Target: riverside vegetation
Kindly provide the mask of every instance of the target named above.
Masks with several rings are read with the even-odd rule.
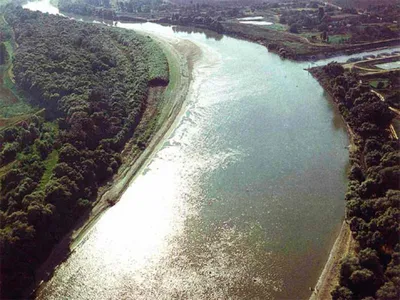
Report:
[[[297,60],[306,60],[326,57],[341,53],[355,53],[364,50],[396,45],[400,44],[398,17],[400,9],[395,0],[390,0],[364,8],[354,1],[346,1],[339,6],[322,1],[264,1],[260,0],[242,1],[199,1],[125,0],[58,0],[58,8],[65,13],[70,13],[112,20],[138,22],[148,21],[168,24],[188,26],[206,29],[255,42],[267,47],[269,51],[275,52],[282,57]],[[250,24],[243,23],[240,18],[253,18],[257,19]],[[270,25],[263,25],[266,21]]]
[[[152,39],[125,30],[73,21],[66,18],[24,10],[20,7],[10,5],[5,8],[1,40],[2,45],[11,41],[19,47],[14,48],[13,69],[16,86],[31,105],[43,109],[41,114],[34,114],[15,125],[4,128],[0,131],[0,203],[1,293],[2,298],[20,298],[24,290],[35,282],[35,271],[48,256],[52,249],[83,215],[89,212],[97,196],[98,188],[116,173],[121,163],[120,153],[126,143],[133,135],[146,107],[149,86],[167,85],[169,80],[169,65],[162,50]],[[10,60],[7,52],[4,60]],[[141,143],[140,148],[146,147]]]
[[[0,52],[4,61],[10,63],[11,50],[15,51],[13,68],[16,86],[24,93],[32,107],[45,110],[1,131],[0,138],[1,215],[0,248],[4,250],[1,263],[2,293],[7,297],[18,297],[24,287],[33,282],[35,269],[49,254],[54,244],[58,242],[80,217],[89,211],[97,195],[99,186],[112,177],[121,163],[120,153],[128,139],[133,135],[145,109],[148,87],[154,85],[166,85],[168,81],[168,65],[162,52],[150,39],[117,29],[79,23],[58,17],[32,13],[10,6],[5,15],[7,31],[2,29]],[[351,168],[347,207],[347,218],[359,247],[356,256],[351,256],[343,262],[340,284],[332,293],[333,299],[399,299],[399,243],[398,239],[399,199],[398,145],[387,130],[393,116],[387,105],[369,91],[369,87],[360,86],[357,75],[345,71],[340,65],[333,64],[313,72],[337,99],[339,108],[350,129],[354,142],[351,148]],[[196,17],[186,19],[175,14],[174,22],[192,24],[196,20],[199,24],[208,25]],[[108,1],[92,1],[90,5],[107,6]],[[107,17],[106,7],[98,10],[100,16]],[[284,33],[289,37],[301,40],[296,34]],[[146,7],[142,5],[134,9],[147,11]],[[188,14],[196,16],[189,7]],[[260,28],[252,26],[252,33]],[[265,35],[265,30],[260,30],[260,35]],[[246,30],[251,27],[238,26]],[[153,1],[157,6],[161,1]],[[231,16],[244,16],[237,13]]]
[[[386,102],[381,101],[377,95],[371,92],[369,85],[361,85],[357,73],[346,70],[339,63],[331,63],[326,66],[311,69],[311,72],[334,98],[341,114],[347,124],[352,143],[350,150],[350,158],[351,168],[348,176],[349,180],[346,196],[346,219],[349,224],[353,237],[357,243],[356,254],[350,254],[342,261],[340,273],[339,284],[332,292],[332,299],[367,299],[394,300],[400,298],[400,234],[399,228],[400,212],[400,154],[398,141],[388,129],[395,115]],[[391,84],[394,90],[398,85],[398,71],[394,71]],[[394,94],[391,98],[391,102],[398,102],[398,94]]]

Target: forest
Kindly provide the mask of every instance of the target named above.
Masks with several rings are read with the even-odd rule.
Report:
[[[161,10],[168,4],[164,4],[162,0],[129,0],[121,1],[99,0],[59,0],[58,6],[61,11],[82,15],[101,17],[107,19],[114,20],[118,19],[116,13],[116,12],[123,13],[146,13],[148,14],[156,10]]]
[[[314,36],[313,41],[316,41],[316,36],[319,31],[321,36],[320,40],[328,43],[335,42],[328,37],[343,36],[339,43],[354,44],[369,41],[374,41],[398,38],[398,26],[392,22],[396,21],[399,14],[399,8],[394,5],[383,8],[374,8],[373,13],[361,13],[354,9],[342,9],[339,14],[333,7],[318,7],[318,4],[314,10],[281,10],[280,23],[289,25],[289,31],[293,33],[310,33]]]
[[[74,21],[63,17],[33,12],[9,4],[5,9],[4,17],[13,32],[12,36],[1,36],[0,43],[9,38],[14,38],[18,48],[14,50],[13,69],[16,84],[30,104],[44,109],[44,114],[36,115],[0,131],[0,247],[2,251],[1,260],[1,298],[21,298],[27,287],[35,284],[35,271],[48,256],[55,244],[59,242],[78,220],[89,212],[97,196],[98,188],[112,178],[121,164],[120,154],[126,142],[132,137],[146,107],[146,101],[149,86],[169,84],[169,69],[167,60],[161,48],[148,37],[120,29]]]
[[[380,4],[367,10],[359,10],[353,7],[338,7],[323,1],[263,1],[259,0],[251,1],[177,1],[141,0],[59,0],[58,7],[64,13],[70,13],[123,22],[151,22],[200,28],[214,31],[218,33],[258,43],[284,58],[296,60],[312,60],[340,53],[354,53],[364,49],[379,48],[399,44],[399,25],[397,21],[399,13],[399,6],[393,3]],[[266,25],[242,23],[239,19],[244,17],[262,17],[262,20],[273,24]]]
[[[350,137],[354,144],[350,148],[350,162],[351,166],[348,176],[348,189],[345,196],[346,202],[346,219],[357,245],[356,254],[347,256],[342,262],[340,273],[339,284],[332,292],[332,298],[336,300],[343,299],[394,300],[400,298],[400,229],[399,225],[400,215],[400,154],[398,140],[392,137],[388,128],[394,116],[388,105],[371,92],[369,86],[360,84],[356,74],[345,70],[340,64],[333,62],[324,67],[311,69],[314,76],[318,78],[323,86],[333,95],[342,116],[348,125]]]
[[[91,0],[83,1],[59,0],[58,5],[60,11],[79,15],[96,17],[103,18],[109,20],[115,20],[116,16],[115,11],[112,9],[109,1],[93,1]]]
[[[110,1],[106,0],[59,0],[58,6],[61,11],[69,13],[87,16],[97,17],[109,20],[136,21],[140,18],[143,20],[151,19],[152,21],[156,20],[160,23],[188,26],[194,26],[215,31],[219,33],[223,33],[223,26],[218,20],[207,15],[200,15],[200,5],[195,6],[195,11],[190,10],[184,14],[180,14],[176,7],[171,4],[165,3],[159,0],[147,1],[117,1],[115,7],[111,6]]]

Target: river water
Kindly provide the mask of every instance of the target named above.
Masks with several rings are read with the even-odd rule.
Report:
[[[304,70],[309,64],[282,60],[259,45],[227,37],[218,36],[147,23],[143,24],[118,24],[123,27],[154,32],[160,36],[191,40],[202,49],[203,55],[195,64],[192,84],[186,108],[173,131],[124,194],[120,202],[105,213],[83,240],[66,262],[60,265],[50,281],[42,284],[37,299],[307,299],[310,295],[309,287],[314,286],[325,263],[344,215],[348,139],[342,122],[320,85]],[[46,0],[28,4],[29,8],[55,13],[54,8]],[[337,57],[337,61],[344,61],[349,57]]]

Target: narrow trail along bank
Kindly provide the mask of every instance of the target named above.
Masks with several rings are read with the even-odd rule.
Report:
[[[316,285],[310,298],[310,300],[325,300],[331,298],[331,291],[338,283],[339,274],[341,265],[340,262],[345,256],[354,251],[355,244],[350,231],[349,225],[344,221],[342,224],[340,232],[330,253],[328,260]]]

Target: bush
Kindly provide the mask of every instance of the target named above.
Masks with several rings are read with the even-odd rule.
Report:
[[[293,24],[289,27],[289,31],[292,33],[298,34],[299,32],[299,26],[297,24]]]

